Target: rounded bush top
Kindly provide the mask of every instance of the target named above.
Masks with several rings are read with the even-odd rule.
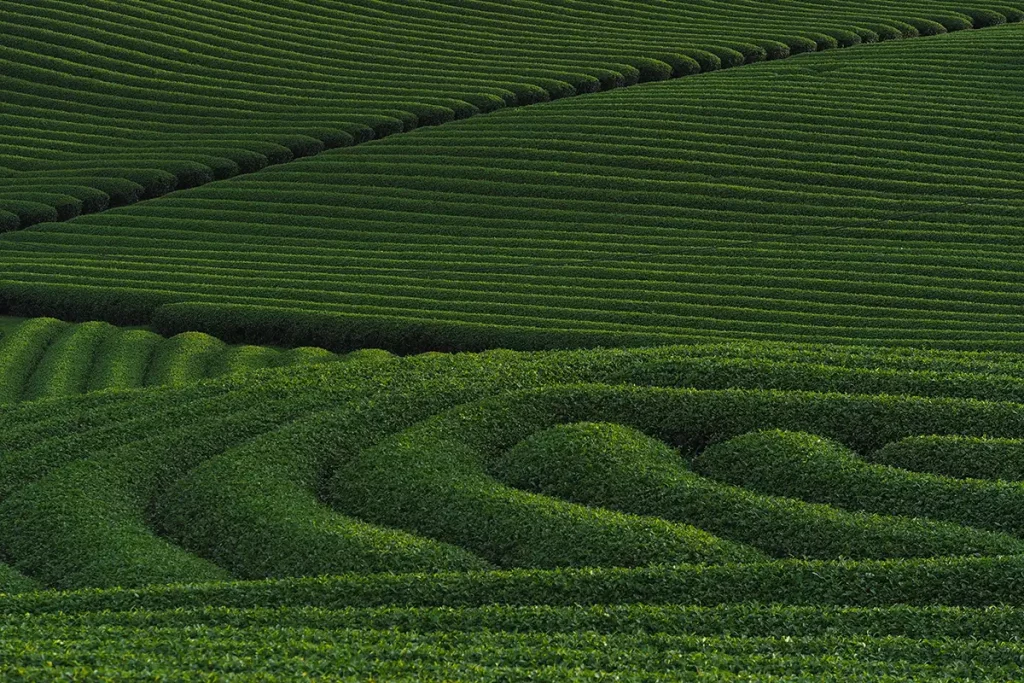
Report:
[[[942,24],[934,20],[921,18],[909,18],[904,21],[915,28],[920,36],[933,36],[948,33],[948,29]]]
[[[611,423],[580,422],[552,427],[532,435],[509,450],[502,458],[502,478],[515,487],[536,489],[535,475],[538,471],[555,469],[563,471],[585,472],[589,483],[599,486],[602,480],[619,477],[623,471],[635,472],[680,464],[680,457],[676,451],[667,445],[633,428]]]
[[[1008,19],[1006,15],[994,10],[984,9],[979,9],[975,10],[963,10],[958,13],[970,18],[974,28],[983,28],[1000,25],[1007,23]]]
[[[975,27],[972,17],[961,13],[953,13],[955,14],[942,15],[933,17],[935,21],[939,23],[950,32],[971,29]]]
[[[904,38],[904,32],[892,24],[871,24],[863,27],[865,30],[869,30],[875,33],[880,41],[899,40]],[[906,28],[912,28],[908,24]]]

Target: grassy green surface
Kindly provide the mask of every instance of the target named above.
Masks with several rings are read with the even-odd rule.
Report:
[[[25,319],[11,316],[0,316],[0,333],[6,333],[15,329]]]
[[[11,0],[5,4],[4,106],[0,123],[1,223],[10,229],[98,210],[205,182],[400,131],[511,106],[692,72],[704,57],[693,49],[741,50],[740,61],[923,31],[927,33],[1023,17],[1021,10],[979,0],[964,16],[961,2],[915,0],[769,4],[707,0],[692,3],[517,0],[511,3],[469,0],[453,3],[434,0],[365,2],[286,0],[233,2],[159,0],[142,5],[121,0]],[[911,18],[917,28],[891,21]]]
[[[0,15],[0,652],[2,680],[816,681],[1009,680],[1019,678],[1024,628],[1024,374],[1020,240],[1024,177],[1019,168],[1024,6],[996,1],[833,2],[557,0],[267,0],[7,0]]]
[[[951,16],[932,2],[931,12],[944,24],[892,20],[921,6],[861,2],[854,9],[798,4],[765,9],[754,3],[676,5],[654,17],[643,3],[619,6],[618,33],[596,19],[579,27],[569,19],[589,6],[578,3],[557,19],[536,2],[505,10],[509,34],[473,5],[448,30],[473,32],[471,54],[505,70],[562,58],[569,48],[579,63],[610,69],[601,53],[650,55],[655,39],[677,51],[731,44],[747,53],[717,49],[648,66],[653,80],[836,45],[853,47],[513,109],[324,154],[124,208],[12,233],[0,239],[0,305],[15,313],[155,326],[164,334],[200,329],[228,341],[400,351],[636,345],[742,338],[1014,349],[1021,343],[1016,227],[1024,198],[1015,133],[1021,83],[1015,64],[1024,36],[1019,23],[864,46],[867,41],[985,26],[1020,13]],[[179,153],[146,122],[213,105],[214,94],[240,107],[278,77],[272,66],[215,61],[221,43],[194,66],[220,85],[196,83],[172,101],[157,72],[110,75],[110,112],[90,103],[96,82],[77,75],[62,99],[84,98],[61,143],[26,134],[17,151],[26,157],[47,150],[36,166],[56,178],[69,158],[103,159],[107,143],[80,137],[81,109],[112,124],[131,103],[112,96],[120,88],[145,95],[134,123],[119,123],[124,137]],[[232,139],[272,125],[269,109],[313,121],[320,110],[304,103],[302,79],[295,81],[293,108],[259,94],[260,120],[238,115],[215,128]],[[567,22],[555,38],[522,38],[516,58],[500,60],[480,35],[517,36],[530,26]],[[27,40],[53,68],[93,73],[86,54],[47,42],[42,34]],[[331,107],[382,106],[383,80],[361,100],[353,81],[349,100],[321,86],[314,100],[340,120]],[[16,15],[34,26],[62,4],[16,4]],[[423,62],[456,80],[471,71]],[[584,49],[590,31],[601,30],[604,48]],[[40,83],[36,102],[50,101],[55,85]],[[318,42],[293,47],[299,64]],[[307,76],[321,85],[334,61]],[[435,21],[424,5],[407,21]],[[741,36],[789,43],[734,44]],[[102,59],[115,60],[127,47],[117,45]],[[367,25],[345,24],[338,37]],[[624,21],[633,12],[651,23]],[[324,10],[325,32],[336,15]]]
[[[343,362],[265,370],[187,386],[95,394],[0,406],[0,549],[2,672],[12,678],[79,674],[98,679],[160,674],[185,679],[313,675],[448,680],[553,679],[678,680],[705,670],[722,678],[786,676],[839,680],[1005,678],[1018,660],[1024,535],[1012,515],[1020,484],[919,473],[873,463],[916,436],[942,433],[953,459],[964,441],[1007,444],[1024,437],[1024,356],[811,345],[737,343],[655,349],[411,356],[364,351]]]
[[[6,318],[0,321],[0,403],[60,397],[108,389],[130,389],[149,386],[180,385],[230,374],[268,368],[334,361],[339,357],[317,348],[298,348],[285,351],[258,346],[230,346],[204,333],[190,332],[166,338],[144,329],[118,327],[100,322],[73,324],[50,318],[19,319]]]

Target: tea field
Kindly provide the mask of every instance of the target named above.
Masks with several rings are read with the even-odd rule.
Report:
[[[1019,349],[1024,329],[1014,313],[1022,305],[1021,254],[1017,230],[1024,207],[1024,178],[1018,166],[1020,93],[1024,88],[1018,56],[1024,48],[1024,23],[817,54],[500,112],[320,155],[123,208],[9,234],[0,240],[0,296],[14,313],[154,326],[164,334],[200,330],[234,342],[321,346],[337,351],[370,346],[401,352],[643,345],[735,338],[870,343],[969,349]]]
[[[1002,681],[1019,679],[1024,655],[1024,206],[1024,4],[994,1],[536,0],[152,0],[3,0],[0,20],[0,679],[118,681]]]
[[[295,364],[326,362],[340,358],[318,348],[297,348],[284,351],[260,346],[228,346],[218,339],[199,332],[185,332],[168,339],[148,330],[119,328],[104,322],[67,323],[51,318],[35,318],[22,321],[0,322],[0,403],[52,398],[108,389],[127,389],[147,386],[182,385],[213,377],[271,367],[287,367]]]
[[[98,210],[366,140],[507,107],[698,72],[721,60],[733,64],[855,43],[1021,20],[1021,8],[978,0],[973,8],[948,0],[765,3],[756,1],[655,2],[530,0],[496,3],[485,0],[342,1],[338,0],[156,0],[142,4],[118,0],[4,0],[0,138],[1,224],[10,229]]]
[[[156,676],[197,680],[332,674],[338,679],[503,680],[510,678],[674,680],[704,672],[715,677],[1004,680],[1019,665],[1024,534],[1018,513],[1024,494],[1024,356],[753,343],[652,349],[410,356],[365,354],[349,360],[240,374],[183,387],[96,392],[68,398],[7,404],[0,446],[0,542],[6,562],[0,608],[4,676],[29,678],[76,672],[99,679]]]

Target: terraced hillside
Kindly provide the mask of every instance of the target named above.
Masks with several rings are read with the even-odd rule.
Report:
[[[768,344],[728,344],[639,350],[399,356],[369,353],[346,362],[263,371],[260,383],[241,375],[187,387],[98,394],[0,407],[0,531],[5,589],[15,594],[37,586],[84,590],[0,596],[0,672],[28,677],[79,668],[100,677],[190,671],[195,676],[345,672],[344,677],[492,680],[532,672],[554,680],[582,680],[599,672],[656,681],[700,669],[730,675],[896,676],[1001,679],[1017,665],[1024,533],[1018,517],[1024,486],[1004,473],[1024,452],[1024,356]],[[957,462],[974,462],[970,480],[947,472]],[[981,464],[992,448],[1001,449],[1000,468]]]
[[[1017,234],[1024,211],[1024,183],[1018,166],[1024,23],[818,54],[511,110],[317,156],[128,207],[6,235],[0,242],[0,293],[12,312],[156,325],[163,334],[200,329],[230,341],[316,345],[338,350],[374,346],[400,351],[636,345],[732,338],[797,339],[962,348],[1017,349],[1021,343],[1021,257]]]
[[[923,0],[766,4],[755,2],[573,2],[458,0],[357,2],[294,0],[220,2],[216,0],[158,0],[143,4],[118,0],[7,0],[0,40],[4,46],[0,130],[0,224],[9,229],[99,210],[303,156],[409,129],[515,105],[698,71],[708,57],[699,47],[741,62],[904,34],[990,24],[1024,17],[1019,8],[981,2],[962,15],[960,2]],[[909,24],[890,20],[910,16]]]
[[[129,389],[149,386],[182,385],[224,375],[261,369],[331,361],[339,357],[321,349],[300,347],[286,351],[254,346],[230,346],[204,333],[188,332],[167,339],[145,329],[123,329],[101,322],[70,324],[49,317],[25,320],[0,320],[0,404],[66,396],[108,389]]]
[[[1022,120],[1024,5],[1011,1],[511,0],[3,0],[0,7],[0,680],[796,681],[1017,680],[1024,655],[1024,334]]]

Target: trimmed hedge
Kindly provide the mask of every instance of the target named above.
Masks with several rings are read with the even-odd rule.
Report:
[[[667,54],[659,55],[656,60],[671,66],[670,78],[676,78],[699,74],[703,71],[701,63],[694,58],[684,53]]]
[[[870,29],[862,27],[855,27],[851,30],[860,37],[862,43],[869,44],[880,42],[882,40],[880,35],[876,32]]]
[[[1024,440],[932,435],[928,436],[909,437],[889,444],[867,456],[871,462],[918,472],[937,474],[951,477],[1019,481],[1024,480]]]
[[[861,44],[863,41],[862,37],[854,31],[841,29],[826,29],[821,32],[836,39],[839,48],[846,48]]]
[[[221,340],[202,333],[188,332],[176,335],[158,346],[149,364],[145,381],[147,385],[181,385],[197,381],[210,375],[210,364],[215,355],[225,352],[225,345]]]
[[[346,465],[333,476],[329,488],[330,503],[340,511],[377,524],[401,528],[420,535],[461,546],[502,567],[621,566],[689,562],[713,563],[758,561],[765,556],[747,547],[724,541],[691,526],[582,506],[522,492],[502,485],[486,475],[476,452],[455,440],[414,431],[393,436]]]
[[[324,466],[325,449],[351,447],[348,442],[359,438],[360,428],[332,413],[316,414],[249,443],[211,458],[161,493],[157,501],[155,517],[164,534],[183,547],[244,578],[312,576],[350,572],[400,572],[484,569],[493,566],[465,549],[340,515],[320,504],[313,492],[320,469]],[[361,430],[384,431],[390,424],[382,418]],[[383,358],[382,370],[393,361]]]
[[[852,607],[935,606],[978,608],[1024,605],[1018,586],[1024,575],[1024,558],[1004,557],[834,562],[789,560],[743,565],[541,570],[391,575],[356,575],[250,582],[221,582],[195,585],[157,586],[132,590],[87,590],[0,596],[0,613],[10,615],[194,608],[217,607],[317,607],[335,610],[348,607],[468,607],[488,605],[552,605],[557,606],[635,604],[711,606],[758,603],[773,605],[847,606]]]
[[[338,350],[370,344],[401,352],[646,345],[743,338],[801,339],[952,348],[1018,349],[1024,329],[1016,318],[1024,290],[1005,276],[1016,236],[1010,211],[1019,174],[1011,162],[1013,95],[1020,87],[1001,67],[1015,52],[1016,35],[979,31],[928,44],[889,44],[725,74],[479,117],[358,149],[324,149],[524,101],[541,101],[641,79],[692,74],[697,66],[810,50],[812,39],[787,39],[817,29],[824,47],[872,39],[871,7],[802,11],[773,7],[752,23],[710,26],[710,14],[662,24],[673,36],[648,34],[646,20],[632,26],[628,42],[618,26],[597,32],[592,22],[574,23],[568,35],[530,14],[497,53],[469,68],[489,31],[475,32],[471,47],[440,74],[410,56],[380,55],[394,69],[361,76],[328,55],[352,45],[309,39],[290,46],[286,31],[266,47],[223,42],[228,54],[260,54],[241,86],[219,87],[202,79],[152,104],[168,131],[137,111],[142,132],[122,121],[127,148],[116,153],[59,116],[52,121],[60,169],[38,158],[17,191],[80,198],[71,188],[99,177],[174,176],[177,188],[227,176],[244,167],[317,155],[228,182],[215,182],[147,204],[9,236],[0,247],[1,292],[15,313],[140,325],[175,318],[164,332],[238,333],[231,342],[329,345]],[[18,77],[41,98],[54,81],[95,108],[94,77],[65,72],[58,63],[92,75],[87,41],[102,42],[91,27],[58,46],[33,9],[24,6],[15,33],[41,50],[46,66],[16,63]],[[316,49],[317,96],[302,96],[303,80],[284,84],[271,74],[291,73],[284,55],[304,54]],[[993,95],[968,107],[974,125],[964,129],[958,92],[941,88],[950,78]],[[894,15],[951,16],[955,6],[912,4],[882,8]],[[379,73],[390,73],[386,97],[338,114],[346,95],[373,97]],[[153,65],[134,58],[121,76],[140,89]],[[744,54],[684,47],[735,41],[753,46]],[[134,92],[102,98],[114,109],[151,101]],[[910,99],[929,115],[927,127],[904,117]],[[882,120],[903,143],[894,146],[871,134]],[[276,96],[247,100],[263,77],[270,78]],[[203,307],[195,315],[155,313],[163,304]],[[980,199],[970,212],[935,212],[946,203]],[[228,92],[238,107],[225,122],[217,113]],[[202,64],[206,79],[231,70],[229,63]],[[852,94],[884,81],[870,104]],[[920,248],[892,251],[891,240],[920,244]],[[695,8],[678,5],[669,15],[690,17]],[[190,48],[177,37],[166,58]],[[752,87],[770,71],[772,88]],[[146,56],[141,36],[130,50]],[[293,106],[303,111],[301,124],[290,118]],[[119,64],[115,45],[103,58]],[[542,24],[546,39],[528,38]],[[262,309],[241,316],[237,305]],[[638,11],[626,2],[615,13]]]
[[[1008,20],[1007,16],[991,9],[967,9],[959,13],[966,16],[971,20],[974,28],[983,28],[1005,24]]]
[[[767,60],[773,60],[784,59],[790,57],[792,53],[790,46],[784,42],[769,40],[759,40],[752,43],[765,50]]]
[[[920,30],[912,23],[906,21],[892,20],[887,20],[887,24],[892,26],[898,30],[901,31],[904,39],[908,39],[920,37],[922,34]]]
[[[679,54],[688,57],[697,63],[702,73],[716,71],[724,67],[722,58],[708,50],[694,49],[684,49],[677,52]]]
[[[949,32],[946,26],[939,22],[931,19],[919,18],[906,18],[903,22],[911,25],[916,29],[920,36],[931,36],[945,34]]]
[[[804,638],[734,637],[728,631],[707,637],[643,633],[549,632],[460,631],[329,628],[330,617],[309,628],[278,628],[268,622],[267,615],[243,613],[231,624],[207,625],[201,616],[190,624],[188,617],[158,621],[160,626],[151,631],[132,623],[120,625],[111,617],[94,629],[29,620],[5,627],[0,673],[21,677],[52,674],[54,659],[69,669],[108,679],[130,678],[135,673],[121,662],[145,660],[147,677],[180,678],[182,669],[201,669],[205,677],[231,677],[279,680],[321,679],[343,669],[350,680],[424,681],[507,681],[511,670],[524,677],[564,682],[610,678],[625,681],[678,679],[681,658],[688,667],[746,679],[801,679],[812,668],[815,681],[928,679],[932,680],[1006,680],[1013,676],[1021,648],[1015,642],[923,641],[865,635],[850,639],[822,633]],[[290,613],[282,610],[286,623],[292,622]]]
[[[38,583],[21,574],[8,565],[0,563],[0,595],[23,593],[39,589],[40,587]]]
[[[767,494],[788,496],[847,509],[937,519],[1024,537],[1024,524],[1018,512],[1024,504],[1024,483],[957,479],[868,463],[840,445],[810,434],[774,430],[747,434],[710,447],[694,460],[694,469],[705,476]]]
[[[1006,17],[1009,23],[1018,23],[1024,21],[1024,9],[1018,7],[1000,6],[996,6],[991,9]],[[961,12],[966,13],[961,8]]]
[[[809,39],[815,42],[817,51],[822,51],[835,49],[839,49],[839,40],[833,36],[820,32],[808,32],[803,35]]]
[[[0,337],[0,404],[17,401],[22,398],[27,384],[43,357],[47,348],[66,329],[67,325],[53,318],[38,318],[26,322]]]
[[[86,392],[95,356],[101,345],[115,333],[115,328],[107,323],[95,322],[65,327],[65,332],[49,346],[24,387],[21,399],[28,400],[72,395]]]
[[[761,495],[701,478],[685,468],[680,454],[641,432],[616,424],[577,423],[557,426],[532,435],[502,455],[489,457],[494,475],[511,486],[592,506],[608,507],[629,513],[654,515],[677,522],[689,524],[731,540],[751,545],[773,556],[828,559],[906,557],[1015,552],[1005,539],[987,538],[970,529],[918,520],[844,513],[828,507]]]
[[[720,60],[723,69],[733,68],[745,64],[745,57],[743,53],[734,48],[734,46],[728,47],[714,46],[704,48],[709,52],[715,55]]]
[[[745,65],[768,60],[768,51],[765,47],[752,43],[741,42],[729,44],[729,47],[743,55]]]
[[[955,13],[957,14],[942,15],[934,17],[934,20],[943,25],[947,31],[951,32],[975,28],[972,17],[963,13]]]
[[[778,40],[787,46],[791,55],[802,54],[816,52],[818,49],[818,43],[810,38],[802,36],[787,36]]]
[[[0,403],[61,397],[105,389],[127,389],[159,385],[184,384],[230,373],[248,372],[264,368],[334,361],[338,357],[323,349],[306,348],[285,352],[266,347],[229,347],[213,337],[198,333],[187,333],[168,339],[146,330],[123,330],[101,322],[69,324],[50,318],[33,318],[13,325],[0,340]]]

